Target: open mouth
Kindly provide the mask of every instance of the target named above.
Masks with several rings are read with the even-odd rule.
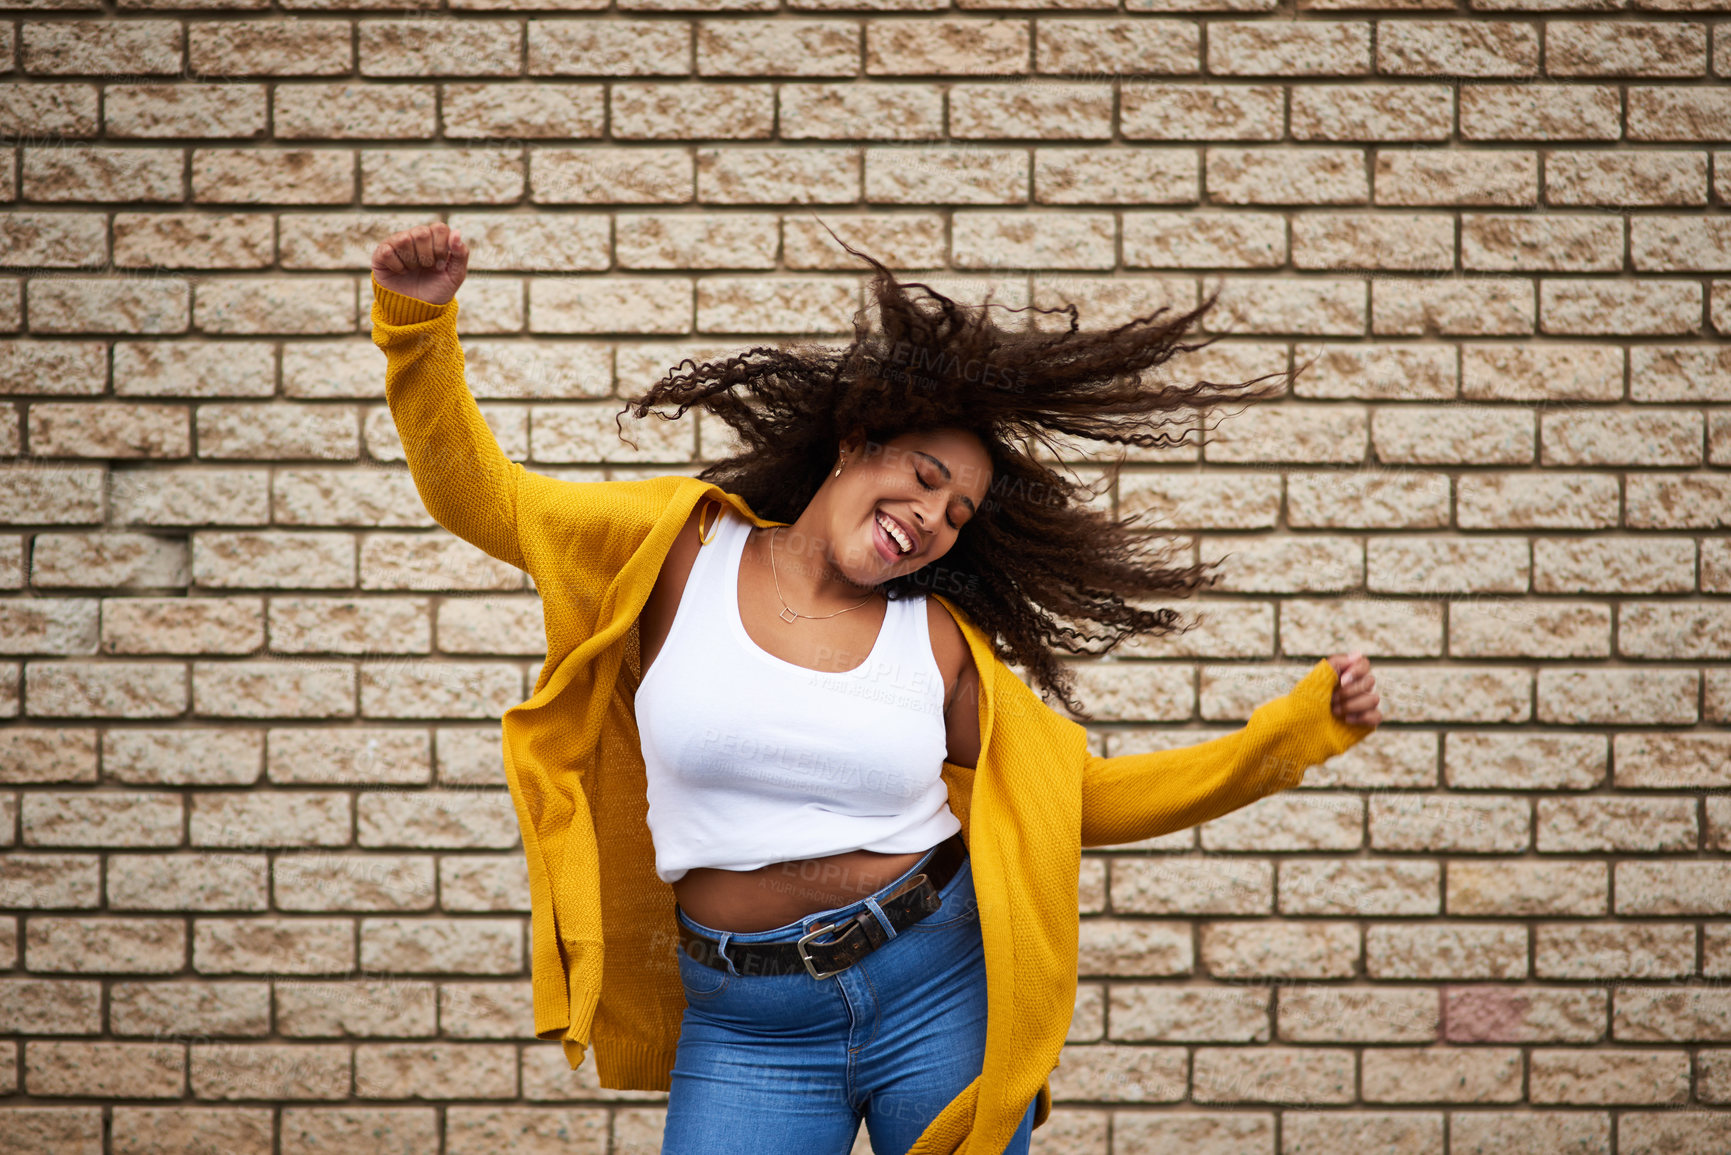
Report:
[[[879,512],[874,515],[875,534],[879,550],[888,560],[898,560],[912,552],[913,543],[910,539],[905,550],[897,535],[906,533],[883,513]]]

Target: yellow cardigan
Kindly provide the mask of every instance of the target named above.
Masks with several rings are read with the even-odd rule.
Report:
[[[599,1084],[608,1089],[668,1090],[685,1002],[672,951],[677,941],[673,889],[656,876],[633,700],[640,673],[636,623],[676,535],[699,500],[724,500],[758,526],[775,525],[714,484],[678,474],[636,481],[570,482],[539,475],[505,458],[466,385],[454,300],[441,307],[386,289],[374,280],[373,340],[386,353],[386,394],[418,492],[432,517],[451,533],[532,576],[543,601],[547,654],[531,697],[503,713],[503,763],[521,827],[532,899],[532,981],[536,1035],[562,1041],[573,1069],[593,1045]],[[995,655],[990,641],[950,599],[933,594],[958,620],[979,672],[980,755],[975,769],[944,761],[942,773],[972,861],[986,964],[989,1009],[982,1072],[927,1128],[909,1155],[1000,1153],[1032,1100],[1038,1125],[1050,1114],[1050,1081],[1070,1025],[1077,985],[1079,852],[1185,829],[1302,782],[1304,770],[1348,749],[1371,730],[1342,723],[1330,712],[1336,672],[1321,659],[1288,695],[1259,706],[1241,730],[1187,748],[1106,758],[1091,754],[1084,726],[1050,708]]]

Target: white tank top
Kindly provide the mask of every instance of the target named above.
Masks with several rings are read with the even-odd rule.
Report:
[[[943,678],[931,647],[925,594],[890,600],[875,644],[865,661],[849,671],[823,672],[791,663],[762,649],[747,634],[738,609],[738,576],[751,522],[724,504],[711,542],[699,549],[667,637],[636,691],[635,708],[646,772],[647,814],[660,879],[671,884],[695,866],[738,870],[862,849],[891,853],[924,851],[961,829],[940,772],[947,753]]]

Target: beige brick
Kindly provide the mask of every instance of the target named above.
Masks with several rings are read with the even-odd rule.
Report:
[[[1536,155],[1529,152],[1466,149],[1462,150],[1399,150],[1378,152],[1374,166],[1375,202],[1379,205],[1452,205],[1531,206],[1537,202],[1538,172]],[[1451,268],[1453,259],[1435,267]],[[1447,254],[1452,258],[1452,234]]]
[[[773,268],[777,244],[776,220],[772,217],[752,214],[694,217],[683,214],[619,214],[615,220],[620,267],[669,269],[682,268]],[[603,232],[601,259],[605,262],[605,236]]]
[[[107,599],[104,605],[101,646],[104,653],[131,654],[165,653],[249,653],[264,645],[262,598],[160,598],[130,597]]]
[[[273,597],[268,608],[271,649],[278,652],[342,653],[366,656],[397,652],[426,652],[431,648],[430,603],[427,598],[359,598]]]
[[[959,210],[952,215],[952,261],[956,267],[969,269],[1012,268],[1063,268],[1110,269],[1115,265],[1115,222],[1109,213],[1025,214]]]
[[[108,253],[104,217],[100,214],[69,212],[0,212],[0,223],[4,223],[4,233],[0,235],[0,252],[9,264],[34,266],[75,268],[102,264]],[[9,375],[3,389],[7,392],[22,391],[24,382]],[[52,387],[54,392],[77,392],[75,383],[67,382]],[[41,349],[41,355],[52,355],[55,350]]]
[[[1559,733],[1516,733],[1454,731],[1445,736],[1443,761],[1444,773],[1449,786],[1456,789],[1512,789],[1585,790],[1604,783],[1608,759],[1607,743],[1602,735]],[[1539,800],[1538,849],[1545,849],[1545,805],[1552,800]]]
[[[1017,19],[986,19],[976,18],[934,19],[927,17],[898,18],[880,16],[867,23],[865,68],[868,76],[906,74],[1011,75],[1028,71],[1031,41],[1029,21]]]
[[[1219,313],[1215,322],[1222,330],[1240,333],[1288,333],[1319,336],[1362,334],[1366,321],[1366,296],[1363,283],[1346,280],[1310,279],[1260,279],[1236,276],[1220,278],[1208,286],[1220,288]]]
[[[1631,349],[1630,368],[1630,399],[1642,402],[1695,402],[1731,400],[1731,351],[1714,347],[1643,345]]]
[[[1281,648],[1287,654],[1327,654],[1348,652],[1355,648],[1369,654],[1399,656],[1436,656],[1442,653],[1443,615],[1440,603],[1379,597],[1350,596],[1336,599],[1287,599],[1281,605]],[[1289,479],[1289,524],[1303,524],[1292,512],[1295,494],[1291,486],[1300,479]],[[1327,500],[1319,486],[1314,493],[1315,501]]]
[[[1483,666],[1461,666],[1434,668],[1401,666],[1382,671],[1378,681],[1379,709],[1389,721],[1470,722],[1524,721],[1532,715],[1530,676],[1515,668]]]
[[[447,1155],[478,1155],[506,1148],[529,1155],[556,1155],[574,1150],[605,1151],[608,1140],[608,1113],[602,1109],[453,1107],[446,1112]]]
[[[1457,485],[1457,524],[1464,529],[1489,529],[1523,527],[1551,529],[1580,529],[1613,527],[1617,521],[1619,502],[1617,478],[1609,474],[1556,472],[1546,473],[1480,473],[1461,477]]]
[[[1096,148],[1043,148],[1036,150],[1033,175],[1036,201],[1045,204],[1117,204],[1138,205],[1193,202],[1200,196],[1200,160],[1194,149],[1100,150]],[[1138,225],[1134,242],[1126,233],[1125,258],[1126,267],[1154,267],[1200,263],[1181,259],[1182,251],[1237,246],[1245,260],[1227,258],[1223,263],[1238,265],[1270,262],[1256,260],[1257,246],[1270,242],[1272,231],[1247,220],[1241,230],[1214,213],[1215,237],[1188,238],[1162,227],[1175,214],[1136,214]],[[1284,252],[1284,232],[1281,228],[1277,243]]]
[[[1606,657],[1610,656],[1611,616],[1609,607],[1594,603],[1542,602],[1501,600],[1480,602],[1464,601],[1449,606],[1449,653],[1456,657],[1513,657],[1568,658]]]
[[[1317,84],[1293,87],[1291,119],[1294,140],[1358,140],[1380,142],[1403,140],[1446,140],[1452,128],[1453,101],[1451,89],[1444,85],[1394,85],[1390,84],[1334,85]]]
[[[517,854],[501,856],[443,856],[439,863],[439,892],[442,909],[449,911],[507,911],[527,913],[530,909],[530,894],[524,856]]]
[[[1431,1042],[1437,1038],[1439,1002],[1437,991],[1425,988],[1377,989],[1322,985],[1283,988],[1280,992],[1277,1019],[1281,1040],[1295,1042],[1367,1042],[1400,1043]]]
[[[431,982],[386,980],[332,983],[276,983],[275,990],[277,1030],[291,1037],[431,1036],[435,1031],[436,1006],[434,986]]]
[[[1530,217],[1499,214],[1463,213],[1461,221],[1461,263],[1466,270],[1571,272],[1616,271],[1622,268],[1623,230],[1620,220],[1586,216]]]
[[[1078,974],[1083,975],[1119,975],[1143,977],[1190,974],[1194,966],[1193,946],[1188,924],[1147,920],[1088,918],[1080,921]]]
[[[18,654],[95,654],[98,649],[98,600],[93,598],[34,598],[0,599],[0,651]]]
[[[74,793],[27,793],[22,811],[24,845],[35,846],[176,846],[181,840],[183,804],[179,795],[167,793],[132,793],[82,792]]]
[[[1666,335],[1693,332],[1699,325],[1701,298],[1699,287],[1652,280],[1611,283],[1550,279],[1540,289],[1540,317],[1543,330],[1561,335],[1623,334],[1640,335]]]
[[[1590,916],[1608,914],[1609,874],[1607,864],[1600,862],[1528,862],[1507,860],[1490,862],[1451,861],[1448,866],[1448,913],[1452,915],[1502,916],[1529,915],[1568,916]]]
[[[1279,905],[1281,914],[1294,915],[1378,916],[1440,914],[1440,865],[1425,861],[1372,861],[1313,859],[1292,859],[1279,863]]]
[[[1114,1142],[1119,1150],[1138,1151],[1183,1150],[1198,1155],[1273,1155],[1275,1148],[1274,1115],[1241,1111],[1220,1113],[1119,1110],[1112,1112],[1111,1122]],[[1046,1126],[1050,1126],[1059,1116],[1055,1109]]]
[[[193,201],[200,203],[247,204],[347,204],[352,200],[356,169],[355,153],[345,149],[311,149],[193,148],[191,163]]]
[[[0,906],[11,908],[63,909],[72,908],[95,908],[101,903],[100,886],[101,860],[99,855],[45,854],[13,854],[0,857]]]
[[[774,114],[774,98],[771,84],[701,83],[666,84],[623,82],[611,85],[612,126],[615,139],[678,140],[712,138],[735,140],[769,138]]]
[[[1261,803],[1209,821],[1200,827],[1202,845],[1206,851],[1281,851],[1348,850],[1359,848],[1363,839],[1363,803],[1356,795],[1288,792],[1263,799]]]
[[[95,982],[36,979],[0,979],[0,1030],[9,1035],[95,1035],[101,1033],[101,985]]]
[[[1287,253],[1284,219],[1275,213],[1190,211],[1182,212],[1124,212],[1122,241],[1125,265],[1132,268],[1263,267],[1284,263]],[[1098,200],[1099,175],[1090,173],[1085,185],[1090,200]],[[1042,169],[1037,159],[1036,178]],[[1138,199],[1151,199],[1142,193]]]
[[[1731,646],[1731,618],[1721,608],[1710,604],[1692,603],[1639,602],[1624,606],[1619,621],[1619,651],[1626,656],[1654,658],[1716,658],[1724,655]]]
[[[1623,358],[1620,351],[1599,346],[1561,344],[1523,349],[1509,345],[1468,345],[1462,348],[1462,395],[1473,399],[1506,401],[1525,400],[1616,401],[1622,397]]]
[[[605,123],[605,86],[598,84],[547,84],[533,85],[474,83],[442,85],[444,129],[447,138],[524,137],[601,137]]]
[[[949,90],[949,132],[953,139],[999,139],[1010,137],[1055,140],[1091,139],[1102,140],[1111,138],[1113,94],[1109,85],[1096,82],[1066,82],[1053,80],[1034,85],[1011,83],[953,84]]]
[[[580,17],[529,21],[527,44],[528,71],[532,75],[600,75],[604,76],[679,75],[686,73],[692,45],[692,27],[684,21],[630,19],[602,20]]]
[[[1161,84],[1125,80],[1120,85],[1120,130],[1125,139],[1166,141],[1277,140],[1283,136],[1284,93],[1279,85],[1233,84]]]
[[[1550,723],[1623,725],[1632,724],[1694,723],[1697,719],[1698,672],[1691,670],[1543,669],[1538,672],[1538,719]]]
[[[189,582],[184,541],[159,539],[146,534],[100,533],[82,534],[38,534],[33,541],[30,581],[36,587],[74,586],[89,587],[186,586]],[[17,488],[25,494],[41,499],[47,496],[27,482]]]
[[[1658,862],[1624,861],[1616,865],[1616,915],[1635,915],[1715,914],[1724,907],[1731,892],[1731,863],[1713,862]]]
[[[462,1038],[526,1039],[533,1036],[532,988],[525,982],[508,983],[446,983],[441,985],[439,995],[440,1032],[448,1036]]]
[[[1464,923],[1447,922],[1423,924],[1376,924],[1365,928],[1366,974],[1374,979],[1489,979],[1524,978],[1527,972],[1527,935],[1526,926],[1494,923]]]
[[[1443,1120],[1440,1113],[1407,1112],[1384,1114],[1365,1112],[1287,1112],[1283,1135],[1283,1151],[1290,1155],[1319,1155],[1323,1152],[1350,1150],[1375,1150],[1397,1155],[1428,1155],[1442,1152]]]
[[[522,922],[517,919],[372,919],[364,919],[361,926],[361,962],[364,967],[392,972],[482,974],[515,974],[522,966]]]
[[[198,585],[216,588],[349,588],[355,584],[355,548],[353,535],[333,532],[229,532],[211,531],[196,533],[193,538],[193,578]]]
[[[1238,987],[1171,987],[1149,984],[1113,985],[1108,992],[1113,1041],[1137,1042],[1267,1042],[1269,1038],[1269,991]]]
[[[1690,1067],[1688,1054],[1680,1052],[1534,1050],[1531,1054],[1529,1094],[1531,1102],[1595,1105],[1657,1103],[1680,1103],[1688,1098]]]
[[[269,1108],[138,1108],[116,1107],[113,1114],[113,1148],[117,1155],[172,1155],[183,1152],[220,1150],[238,1155],[271,1155],[273,1125]]]
[[[349,842],[350,810],[348,795],[334,792],[287,792],[240,795],[229,793],[195,793],[189,823],[189,841],[196,846],[264,847],[269,846],[340,846]]]
[[[230,974],[307,975],[345,973],[354,969],[355,957],[352,922],[341,919],[220,919],[204,918],[196,920],[193,931],[193,968],[203,974]]]
[[[198,714],[256,718],[279,717],[324,718],[354,715],[355,671],[347,662],[286,661],[194,662],[192,677],[194,709]]]
[[[282,1110],[282,1155],[337,1155],[363,1148],[378,1155],[410,1155],[438,1148],[438,1121],[434,1108],[317,1108],[288,1106]]]
[[[1693,542],[1667,539],[1606,537],[1576,538],[1547,536],[1533,541],[1534,592],[1558,594],[1575,593],[1657,593],[1689,591],[1694,585],[1694,551]]]
[[[1123,475],[1119,483],[1120,517],[1141,514],[1148,525],[1178,529],[1213,528],[1234,529],[1272,528],[1277,522],[1280,500],[1280,477],[1270,473],[1180,473],[1162,472]]]
[[[111,474],[110,500],[116,525],[206,525],[217,521],[232,524],[262,524],[268,520],[268,476],[258,470],[171,469]],[[184,556],[184,546],[175,542],[174,557]],[[37,541],[39,550],[48,535],[38,535]]]
[[[871,140],[936,140],[943,134],[942,96],[938,86],[918,83],[902,84],[878,82],[868,87],[846,82],[830,84],[814,83],[784,83],[778,85],[778,119],[782,139]]]
[[[516,815],[509,796],[503,790],[423,793],[374,793],[361,796],[356,805],[358,844],[371,847],[408,846],[430,849],[467,849],[508,848],[518,844]]]
[[[1515,1102],[1522,1097],[1522,1055],[1518,1049],[1465,1048],[1391,1049],[1366,1050],[1363,1061],[1363,1092],[1366,1102]]]
[[[1731,230],[1718,218],[1655,216],[1632,218],[1630,254],[1633,269],[1656,272],[1724,270],[1731,259]]]
[[[401,911],[430,909],[435,901],[435,868],[432,856],[418,855],[293,854],[279,856],[274,863],[273,896],[280,909],[302,911],[346,910],[353,911]]]
[[[1638,789],[1692,788],[1722,789],[1731,783],[1731,737],[1709,733],[1626,733],[1613,736],[1616,764],[1613,780],[1618,787]]]
[[[39,917],[29,920],[25,945],[25,965],[30,971],[44,973],[161,973],[181,970],[185,960],[185,928],[180,919],[76,918]]]
[[[1455,1112],[1451,1115],[1450,1130],[1451,1151],[1456,1155],[1524,1155],[1529,1152],[1543,1151],[1579,1155],[1611,1155],[1610,1117],[1606,1112],[1552,1111],[1542,1112]]]
[[[1369,201],[1369,187],[1364,174],[1363,154],[1361,149],[1320,147],[1304,148],[1279,147],[1235,148],[1209,147],[1205,158],[1207,192],[1216,204],[1361,204]]]
[[[1447,1040],[1457,1043],[1599,1042],[1604,1038],[1609,996],[1604,989],[1493,987],[1475,985],[1445,988],[1443,1012]]]
[[[1295,394],[1306,397],[1351,397],[1378,400],[1450,400],[1457,394],[1457,379],[1452,349],[1445,357],[1438,347],[1383,344],[1344,344],[1324,345],[1298,344],[1293,353],[1301,369],[1294,384]],[[1300,244],[1303,226],[1295,224],[1295,245]],[[1379,243],[1394,244],[1392,236]]]
[[[1530,84],[1466,84],[1460,88],[1460,127],[1463,140],[1526,140],[1585,139],[1614,140],[1621,136],[1619,92],[1615,86],[1534,83]]]
[[[106,344],[99,341],[30,341],[0,340],[0,391],[77,395],[101,394],[107,387]],[[69,483],[94,486],[95,471],[67,471],[59,466],[48,468],[29,460],[4,467],[8,488],[34,483],[39,494],[53,493],[56,482],[61,503],[72,494]],[[7,216],[8,231],[16,235],[24,231],[17,226],[22,214]],[[48,255],[27,250],[16,255],[35,257]],[[49,511],[41,504],[33,511],[39,515]],[[97,521],[93,515],[73,520]],[[93,493],[86,498],[86,503],[94,499]],[[47,264],[44,259],[32,263]],[[95,243],[95,233],[88,236]]]
[[[685,149],[530,149],[530,196],[541,204],[682,204],[692,198],[696,185],[690,152]],[[531,21],[531,28],[541,21]]]
[[[1538,66],[1539,48],[1537,29],[1527,23],[1440,19],[1387,22],[1379,27],[1376,70],[1387,75],[1490,77],[1535,75]]]
[[[122,21],[26,21],[21,27],[20,58],[24,71],[35,74],[106,75],[170,75],[181,72],[182,31],[179,20],[134,18]]]
[[[517,1092],[515,1050],[506,1044],[360,1044],[355,1050],[355,1082],[357,1095],[362,1098],[514,1098]]]
[[[85,137],[97,135],[99,126],[98,86],[90,83],[26,81],[0,84],[0,131],[12,137],[29,132],[41,134],[54,133],[66,137]],[[101,24],[71,25],[33,25],[33,35],[53,28],[49,35],[125,35],[124,30]],[[5,42],[10,60],[11,33],[9,29]],[[179,72],[178,63],[165,71]],[[110,86],[113,94],[119,86]]]
[[[268,906],[266,892],[267,858],[262,854],[185,854],[163,855],[129,854],[110,856],[107,889],[108,908],[116,910],[264,910]]]
[[[1345,1103],[1354,1100],[1354,1052],[1339,1048],[1274,1047],[1253,1049],[1239,1048],[1198,1047],[1195,1052],[1191,1091],[1192,1100],[1201,1103],[1244,1102],[1285,1103]]]
[[[1714,528],[1731,518],[1731,481],[1711,473],[1673,474],[1633,474],[1626,475],[1626,505],[1625,524],[1630,528],[1645,529]]]
[[[1036,24],[1034,45],[1038,71],[1044,73],[1130,74],[1195,72],[1199,66],[1200,30],[1193,21],[1139,16],[1129,20],[1044,18]]]
[[[1370,27],[1367,21],[1319,21],[1309,24],[1221,21],[1209,24],[1208,71],[1221,75],[1333,76],[1366,74],[1370,67]]]
[[[149,1035],[157,1037],[262,1036],[270,1033],[270,985],[264,982],[115,982],[109,992],[109,1027],[117,1035]]]
[[[275,85],[273,111],[274,136],[282,140],[319,139],[430,139],[437,131],[437,100],[434,85],[389,85],[337,82]]]
[[[103,763],[105,775],[114,780],[138,785],[247,785],[257,780],[262,763],[263,735],[258,732],[186,728],[159,730],[129,728],[124,730],[109,729],[103,736]]]
[[[1650,76],[1675,77],[1703,75],[1706,63],[1706,28],[1705,24],[1646,21],[1617,21],[1614,29],[1608,22],[1555,20],[1546,24],[1546,70],[1553,76]]]
[[[452,204],[506,204],[516,202],[524,192],[526,167],[520,148],[486,148],[477,146],[436,149],[360,150],[361,199],[368,205],[413,204],[435,201]]]
[[[195,1044],[191,1048],[191,1084],[194,1095],[202,1099],[332,1100],[349,1098],[351,1088],[351,1062],[347,1045],[322,1045],[264,1044],[251,1041],[244,1043]]]
[[[104,1122],[102,1108],[94,1106],[70,1108],[29,1107],[8,1107],[0,1117],[4,1122],[9,1150],[24,1155],[102,1155]]]
[[[1483,592],[1524,592],[1528,585],[1528,546],[1525,539],[1508,537],[1439,538],[1416,535],[1378,535],[1366,544],[1366,588],[1380,592],[1429,595]]]
[[[1541,924],[1535,928],[1534,970],[1537,977],[1574,980],[1612,978],[1627,978],[1653,981],[1687,975],[1694,970],[1696,932],[1692,926],[1660,923],[1563,924]]]
[[[509,76],[518,74],[524,33],[516,21],[421,19],[366,19],[358,22],[359,71],[369,77],[423,77],[449,75]]]
[[[190,283],[173,276],[116,280],[97,278],[57,278],[47,281],[39,279],[28,282],[27,291],[34,333],[151,333],[156,334],[185,333],[189,326]]]
[[[1731,1039],[1731,992],[1715,989],[1660,987],[1619,987],[1615,993],[1612,1020],[1612,1034],[1620,1042],[1720,1042]]]
[[[1669,1152],[1710,1152],[1731,1142],[1731,1116],[1722,1111],[1669,1109],[1656,1112],[1621,1112],[1618,1120],[1619,1150],[1625,1155],[1665,1155]]]
[[[1707,158],[1704,152],[1593,150],[1572,149],[1568,150],[1545,150],[1545,197],[1548,204],[1578,206],[1646,205],[1655,206],[1705,205],[1707,200]]]
[[[1528,845],[1530,820],[1527,800],[1517,796],[1501,796],[1435,794],[1431,795],[1394,795],[1371,798],[1369,813],[1370,842],[1375,849],[1399,851],[1432,850],[1475,853],[1518,852]]]
[[[1359,951],[1359,934],[1355,924],[1342,922],[1245,922],[1204,924],[1201,933],[1201,954],[1204,968],[1215,977],[1341,978],[1355,973]]]
[[[426,732],[395,729],[340,729],[294,728],[269,731],[267,757],[270,781],[283,785],[426,784],[431,778],[431,742]]]
[[[1378,335],[1419,336],[1433,329],[1443,335],[1527,335],[1536,331],[1533,282],[1524,277],[1476,276],[1462,279],[1434,279],[1378,278],[1372,285],[1372,332]],[[1432,419],[1449,419],[1449,413],[1432,411],[1423,415]]]
[[[718,204],[761,204],[785,201],[789,187],[800,188],[800,200],[819,203],[850,203],[857,200],[861,179],[861,165],[857,151],[850,148],[803,148],[699,149],[697,153],[697,196],[704,202]]]
[[[1149,859],[1115,858],[1109,862],[1113,911],[1136,914],[1244,914],[1267,913],[1272,909],[1273,865],[1265,860],[1230,857],[1184,858],[1163,856]]]
[[[1028,185],[1029,163],[1026,151],[977,147],[882,147],[865,149],[865,199],[894,204],[998,204],[1023,202]]]
[[[195,23],[189,29],[187,50],[189,66],[195,73],[231,76],[329,75],[346,73],[354,66],[348,20],[291,18],[287,19]]]
[[[24,1048],[25,1088],[30,1095],[41,1097],[69,1096],[141,1099],[179,1098],[183,1095],[186,1077],[186,1049],[176,1044],[29,1041]]]
[[[1142,1046],[1127,1047],[1082,1045],[1065,1047],[1063,1063],[1052,1074],[1051,1094],[1054,1100],[1088,1100],[1118,1102],[1174,1102],[1183,1099],[1185,1092],[1185,1053],[1183,1048]]]
[[[1294,403],[1270,407],[1251,407],[1220,421],[1210,434],[1204,448],[1205,459],[1212,462],[1273,461],[1350,462],[1363,460],[1368,425],[1367,414],[1360,406]]]

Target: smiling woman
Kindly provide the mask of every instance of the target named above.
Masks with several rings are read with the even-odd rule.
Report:
[[[1180,351],[1202,311],[1084,332],[1015,331],[872,263],[880,330],[858,317],[847,349],[764,348],[670,373],[627,408],[702,407],[734,428],[742,451],[692,476],[582,484],[541,476],[505,459],[465,384],[453,302],[468,250],[444,224],[390,237],[375,254],[374,340],[388,353],[386,392],[418,490],[441,525],[531,575],[543,599],[549,651],[533,698],[504,715],[504,765],[522,828],[532,896],[536,1033],[562,1039],[575,1066],[592,1043],[603,1088],[669,1090],[665,1155],[734,1155],[787,1149],[844,1155],[864,1119],[879,1155],[991,1150],[1023,1155],[1051,1108],[1050,1080],[1072,1016],[1079,951],[1076,901],[1081,847],[1128,843],[1206,821],[1300,781],[1305,769],[1351,746],[1380,721],[1367,663],[1345,655],[1318,663],[1289,695],[1259,707],[1242,730],[1184,750],[1098,758],[1081,725],[1042,702],[1005,663],[1014,660],[1082,717],[1059,654],[1105,653],[1127,638],[1177,629],[1175,612],[1140,609],[1134,598],[1187,593],[1205,583],[1207,566],[1168,563],[1143,534],[1092,505],[1093,492],[1039,460],[1031,444],[1055,433],[1150,446],[1181,442],[1208,405],[1260,395],[1255,386],[1147,384],[1142,375]]]

